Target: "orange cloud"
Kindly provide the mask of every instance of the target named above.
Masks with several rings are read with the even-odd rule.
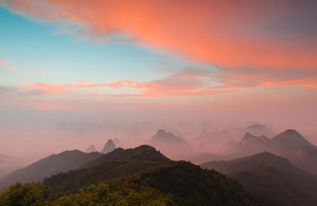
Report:
[[[4,61],[0,61],[0,67],[2,65],[6,65],[8,63]]]
[[[37,18],[42,21],[67,22],[85,26],[92,36],[102,36],[116,33],[129,35],[139,42],[157,48],[181,54],[192,59],[203,61],[212,64],[227,68],[255,67],[260,68],[286,68],[317,69],[317,31],[311,28],[316,28],[316,20],[317,7],[316,2],[309,0],[304,0],[299,3],[294,1],[283,0],[279,1],[263,0],[228,1],[208,0],[101,0],[94,1],[84,0],[44,0],[40,1],[32,0],[2,0],[3,4],[14,11]]]
[[[292,80],[281,81],[277,82],[271,81],[262,82],[261,85],[261,86],[270,87],[290,86],[300,86],[306,88],[313,89],[317,89],[317,77],[315,77],[311,78],[300,79]]]

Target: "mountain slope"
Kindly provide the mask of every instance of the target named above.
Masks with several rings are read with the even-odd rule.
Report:
[[[317,147],[313,147],[315,146],[311,147],[304,147],[298,150],[292,154],[292,160],[291,160],[294,165],[316,176],[317,178]]]
[[[35,162],[28,166],[24,168],[15,171],[5,176],[0,179],[0,188],[2,188],[17,182],[29,182],[33,181],[38,182],[42,181],[45,178],[63,171],[65,172],[71,170],[76,169],[85,163],[94,160],[102,155],[98,153],[89,153],[89,154],[76,150],[71,151],[66,151],[58,154],[54,154]]]
[[[159,168],[152,171],[143,173],[135,180],[140,184],[152,187],[166,194],[170,194],[176,201],[179,205],[246,205],[254,205],[255,202],[251,196],[245,192],[239,184],[229,179],[223,175],[215,171],[205,170],[188,162],[181,161],[179,162],[175,162],[173,165]]]
[[[192,205],[202,206],[219,205],[239,205],[243,206],[252,205],[257,205],[253,198],[247,193],[243,189],[238,183],[215,171],[205,170],[188,162],[178,162],[170,160],[152,147],[144,145],[133,149],[124,150],[119,148],[110,153],[103,156],[98,159],[86,164],[92,167],[81,169],[59,174],[45,180],[43,184],[60,194],[58,195],[63,195],[76,192],[80,188],[86,188],[92,184],[97,184],[103,182],[110,184],[110,188],[122,188],[121,191],[125,188],[132,188],[137,191],[147,188],[152,188],[171,198],[177,205],[191,206]]]
[[[205,170],[188,162],[173,162],[173,164],[168,164],[142,171],[138,175],[134,175],[118,179],[107,184],[103,183],[94,184],[80,190],[79,192],[60,196],[55,194],[48,188],[31,183],[22,185],[20,184],[15,185],[0,193],[0,205],[17,205],[17,201],[21,205],[31,205],[31,203],[38,205],[109,205],[117,206],[126,205],[153,206],[247,206],[254,206],[258,205],[250,195],[244,191],[240,185],[234,181],[215,171]]]
[[[283,158],[267,152],[262,153],[243,158],[228,161],[212,162],[208,162],[201,165],[203,168],[215,169],[228,175],[243,185],[247,191],[258,197],[262,196],[269,199],[277,205],[300,206],[314,206],[317,202],[317,178],[295,167],[287,160]]]
[[[160,153],[154,148],[146,145],[143,145],[136,148],[126,150],[119,148],[115,150],[92,161],[82,165],[82,169],[67,172],[58,174],[44,180],[44,184],[54,189],[63,193],[67,193],[76,191],[80,188],[88,186],[88,185],[105,181],[108,182],[116,178],[127,176],[152,167],[156,167],[164,164],[168,164],[172,162],[166,157]]]

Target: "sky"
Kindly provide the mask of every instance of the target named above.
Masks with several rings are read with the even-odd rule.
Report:
[[[207,121],[211,130],[233,126],[242,127],[255,122],[260,122],[273,128],[278,132],[288,128],[297,129],[312,142],[317,143],[317,2],[312,0],[291,1],[255,0],[236,1],[196,0],[67,0],[0,0],[0,153],[35,156],[73,148],[83,149],[91,144],[102,145],[108,137],[119,137],[127,145],[135,145],[146,141],[148,137],[161,127],[180,132],[192,140]]]

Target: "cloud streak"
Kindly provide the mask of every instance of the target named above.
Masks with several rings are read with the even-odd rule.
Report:
[[[21,88],[50,94],[63,93],[76,90],[81,92],[88,97],[113,97],[118,98],[135,97],[186,97],[195,96],[218,95],[237,92],[240,89],[272,87],[280,87],[295,86],[307,89],[317,89],[317,71],[312,71],[305,73],[300,73],[300,70],[277,71],[255,70],[252,73],[247,70],[235,70],[235,72],[223,72],[217,73],[203,70],[193,69],[186,69],[182,71],[157,80],[143,82],[128,80],[124,80],[102,83],[86,82],[82,81],[68,84],[58,84],[36,83],[26,85]]]
[[[97,88],[112,89],[118,89],[126,87],[132,87],[135,83],[131,81],[127,80],[120,80],[122,81],[118,81],[106,83],[96,83],[81,81],[70,84],[56,84],[36,83],[30,84],[23,86],[23,88],[39,90],[49,93],[62,93],[68,90],[81,89]]]

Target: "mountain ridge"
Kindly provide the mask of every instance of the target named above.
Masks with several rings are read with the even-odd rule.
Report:
[[[263,196],[271,200],[277,205],[304,206],[314,206],[317,201],[317,178],[314,176],[294,166],[289,160],[274,154],[267,152],[261,153],[245,157],[227,161],[221,161],[207,162],[200,165],[204,168],[215,169],[231,177],[243,185],[245,189],[255,196]]]
[[[53,154],[34,162],[27,166],[23,168],[17,170],[1,178],[0,179],[0,188],[2,188],[15,183],[16,182],[28,182],[32,181],[37,182],[41,182],[45,178],[63,171],[67,171],[69,170],[76,169],[86,162],[90,161],[100,156],[102,154],[96,152],[92,153],[85,153],[78,150],[71,150],[69,151],[65,151],[57,154]]]

